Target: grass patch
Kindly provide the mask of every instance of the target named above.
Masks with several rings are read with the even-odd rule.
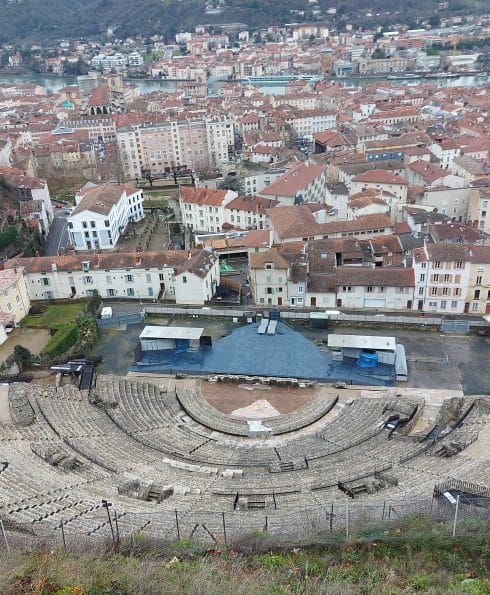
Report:
[[[76,318],[85,308],[85,302],[75,302],[68,304],[61,304],[49,305],[43,314],[37,315],[31,315],[26,317],[23,322],[24,326],[36,328],[58,329],[76,319]]]
[[[144,200],[143,203],[143,208],[147,209],[154,208],[166,209],[169,203],[165,200]]]
[[[192,542],[164,543],[150,542],[142,549],[136,535],[133,545],[123,541],[121,551],[115,553],[102,546],[93,546],[74,552],[51,548],[34,551],[13,548],[11,555],[0,559],[0,593],[63,593],[90,594],[117,593],[147,595],[160,593],[185,594],[248,594],[317,593],[333,595],[348,593],[465,593],[483,595],[489,592],[490,583],[487,577],[489,545],[485,537],[452,540],[446,539],[417,543],[407,541],[352,543],[345,546],[325,545],[289,550],[272,550],[263,554],[245,554],[223,546],[210,550]]]

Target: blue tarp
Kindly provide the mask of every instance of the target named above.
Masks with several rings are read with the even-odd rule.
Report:
[[[362,368],[373,368],[378,366],[378,355],[375,353],[373,353],[362,351],[357,361],[357,365]]]
[[[189,347],[189,340],[187,339],[175,339],[175,353],[185,353],[188,351]]]
[[[195,352],[178,353],[177,351],[144,351],[130,370],[150,372],[209,374],[216,373],[291,377],[333,381],[339,380],[360,384],[391,385],[394,381],[394,366],[381,364],[374,370],[364,370],[358,367],[355,359],[345,358],[343,362],[333,361],[330,352],[320,351],[310,340],[279,321],[275,335],[258,335],[257,330],[259,325],[255,323],[237,328],[230,334],[220,339],[212,346],[202,346]]]

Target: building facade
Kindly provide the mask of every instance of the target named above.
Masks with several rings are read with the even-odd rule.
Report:
[[[209,250],[201,250],[193,252],[183,251],[99,254],[11,259],[5,263],[6,269],[19,271],[24,269],[28,298],[32,301],[67,299],[78,299],[90,297],[96,289],[103,299],[158,300],[172,301],[178,304],[203,304],[214,295],[214,291],[220,280],[219,267],[219,260],[215,253]]]
[[[143,190],[129,186],[104,184],[98,186],[88,185],[81,189],[79,193],[75,198],[77,205],[75,209],[68,219],[68,228],[71,244],[80,250],[109,249],[114,247],[127,226],[129,222],[137,222],[144,218],[143,203]]]

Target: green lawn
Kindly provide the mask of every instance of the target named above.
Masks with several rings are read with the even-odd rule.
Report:
[[[56,329],[74,320],[79,313],[82,312],[86,304],[85,302],[74,302],[76,303],[53,305],[49,305],[42,315],[31,315],[26,317],[23,321],[23,325],[28,327]]]

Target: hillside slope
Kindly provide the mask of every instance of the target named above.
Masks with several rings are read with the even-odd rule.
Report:
[[[169,41],[177,32],[201,24],[239,22],[250,28],[256,28],[287,23],[321,20],[327,17],[326,8],[337,7],[337,20],[347,19],[351,22],[368,27],[379,24],[387,27],[394,23],[407,23],[415,26],[419,19],[433,15],[437,0],[406,0],[397,6],[397,12],[387,12],[385,0],[344,0],[340,3],[335,0],[320,0],[312,5],[306,0],[216,0],[0,0],[0,43],[17,42],[97,35],[106,31],[107,27],[115,28],[117,37],[140,34],[146,36],[158,33],[165,35]],[[446,14],[475,14],[484,10],[487,0],[451,0]],[[206,7],[211,8],[221,7],[219,11],[206,12]],[[439,9],[438,14],[443,15]]]

